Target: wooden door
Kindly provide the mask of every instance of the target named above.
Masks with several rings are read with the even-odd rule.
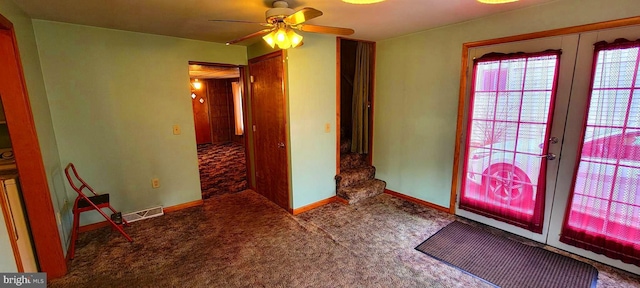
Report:
[[[197,144],[204,144],[211,143],[212,141],[211,129],[209,113],[209,102],[207,90],[208,90],[208,86],[205,81],[201,81],[202,85],[201,89],[194,89],[192,96],[192,106],[193,110]],[[193,95],[197,96],[194,99]]]
[[[287,158],[285,101],[283,69],[283,57],[282,52],[277,52],[249,60],[249,67],[251,78],[251,98],[253,119],[256,178],[256,191],[283,208],[290,209],[288,174],[288,162]]]
[[[229,107],[229,96],[231,93],[231,85],[229,79],[211,79],[207,81],[210,120],[212,133],[212,140],[214,143],[218,142],[226,142],[231,140],[230,129],[231,131],[231,115]]]

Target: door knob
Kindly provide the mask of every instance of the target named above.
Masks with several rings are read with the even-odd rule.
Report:
[[[277,144],[278,148],[285,148],[285,144],[282,142],[280,142]]]
[[[549,154],[542,155],[538,155],[539,158],[546,158],[548,160],[555,160],[557,156],[555,155],[557,154],[551,153],[547,153]]]

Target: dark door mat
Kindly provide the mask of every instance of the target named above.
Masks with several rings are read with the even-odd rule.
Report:
[[[496,235],[477,227],[454,221],[420,244],[416,249],[439,260],[503,288],[513,287],[522,288],[526,287],[563,288],[568,287],[585,288],[596,287],[598,272],[592,265],[537,247],[530,246]]]

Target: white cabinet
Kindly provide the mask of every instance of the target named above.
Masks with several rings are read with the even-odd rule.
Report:
[[[2,209],[4,224],[0,223],[0,256],[2,256],[0,263],[0,272],[24,272],[31,273],[38,272],[37,266],[26,217],[17,182],[17,177],[14,175],[8,177],[3,175],[4,180],[0,181],[0,191],[2,194],[0,205]]]

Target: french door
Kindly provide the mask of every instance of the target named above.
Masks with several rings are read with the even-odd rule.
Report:
[[[617,54],[595,64],[594,44],[605,41],[610,43],[621,37],[631,40],[640,39],[640,26],[625,27],[485,46],[469,49],[468,82],[464,120],[466,124],[461,157],[463,165],[459,175],[460,181],[456,214],[543,243],[635,273],[640,274],[640,268],[600,254],[613,255],[600,250],[576,244],[584,239],[602,241],[597,235],[612,234],[614,243],[625,230],[626,240],[619,240],[633,248],[640,245],[640,223],[640,205],[640,151],[632,146],[636,139],[640,145],[640,79],[632,61],[639,61],[640,54],[629,56],[629,60]],[[540,92],[513,91],[511,80],[520,78],[519,70],[525,72],[529,69],[513,69],[508,56],[517,57],[518,61],[530,62],[529,56],[549,55],[550,51],[561,51],[555,76],[555,93],[550,97],[525,97]],[[577,237],[576,231],[588,235],[573,242],[567,238]],[[616,75],[630,72],[629,76],[616,76],[609,81],[602,75]],[[517,101],[509,100],[509,93],[520,93]],[[548,121],[542,121],[544,111],[548,111]],[[601,80],[599,84],[591,85],[592,78]],[[500,69],[502,63],[508,63],[508,69]],[[486,92],[493,92],[493,97],[485,97]],[[639,48],[626,54],[639,53]],[[626,259],[627,263],[633,263],[633,259]]]
[[[609,91],[616,91],[617,87],[625,86],[623,82],[616,79],[615,83],[605,83],[593,85],[596,91],[592,91],[591,80],[598,81],[603,79],[601,73],[592,74],[598,69],[593,60],[598,58],[594,44],[601,42],[612,43],[621,38],[635,40],[640,38],[640,26],[632,26],[620,28],[582,33],[577,51],[571,101],[567,116],[567,127],[564,133],[564,141],[559,169],[553,212],[548,224],[550,232],[546,244],[635,273],[640,275],[640,267],[622,262],[594,252],[561,241],[561,235],[568,235],[563,228],[572,211],[585,199],[585,210],[602,209],[601,205],[591,205],[595,195],[589,195],[578,201],[569,202],[578,194],[589,194],[589,190],[606,194],[598,202],[607,204],[601,216],[611,219],[615,216],[616,206],[633,206],[622,204],[622,202],[634,202],[633,197],[640,196],[639,192],[631,187],[638,189],[637,177],[613,177],[608,173],[611,169],[621,171],[615,163],[628,167],[638,166],[637,162],[633,163],[605,150],[613,151],[616,146],[624,146],[624,141],[617,144],[612,140],[617,134],[632,136],[636,124],[623,120],[629,116],[628,110],[630,101],[618,101],[624,98],[623,93],[596,93],[599,88]],[[633,179],[626,188],[619,180],[615,185],[608,180],[621,178]],[[585,166],[579,170],[580,163],[586,160],[593,162],[589,169],[591,173],[583,173]],[[588,174],[588,184],[598,188],[594,190],[588,188],[572,193],[583,184]],[[631,209],[623,213],[633,218],[640,216],[640,211]],[[610,193],[614,190],[628,195],[620,198]],[[626,99],[638,98],[629,96],[632,89],[626,88]],[[625,69],[614,72],[618,74],[629,74]],[[609,135],[596,134],[609,129]],[[594,114],[593,108],[605,108]],[[638,78],[628,75],[618,79]],[[625,127],[630,127],[629,131],[620,131]],[[615,162],[610,164],[601,165],[603,162]],[[610,63],[611,67],[619,67]],[[637,120],[637,114],[632,114]]]
[[[456,214],[544,243],[549,230],[546,224],[550,218],[553,199],[566,115],[571,89],[573,67],[579,35],[569,35],[479,47],[469,50],[467,103],[465,121],[472,119],[471,124],[466,126],[464,161],[461,173],[461,187]],[[483,88],[493,80],[485,81],[486,76],[495,75],[497,87],[487,89]],[[495,73],[483,66],[497,64],[501,66]],[[482,116],[488,114],[484,110],[491,111],[490,117]],[[483,103],[491,108],[481,109]],[[483,96],[488,91],[493,97]]]
[[[551,112],[556,95],[556,90],[561,50],[542,51],[544,52],[506,54],[498,53],[488,54],[474,60],[473,79],[468,119],[467,148],[463,172],[467,177],[462,183],[462,187],[459,208],[503,221],[536,232],[541,232],[543,216],[547,160],[555,160],[554,154],[548,153],[548,141],[551,124]]]

